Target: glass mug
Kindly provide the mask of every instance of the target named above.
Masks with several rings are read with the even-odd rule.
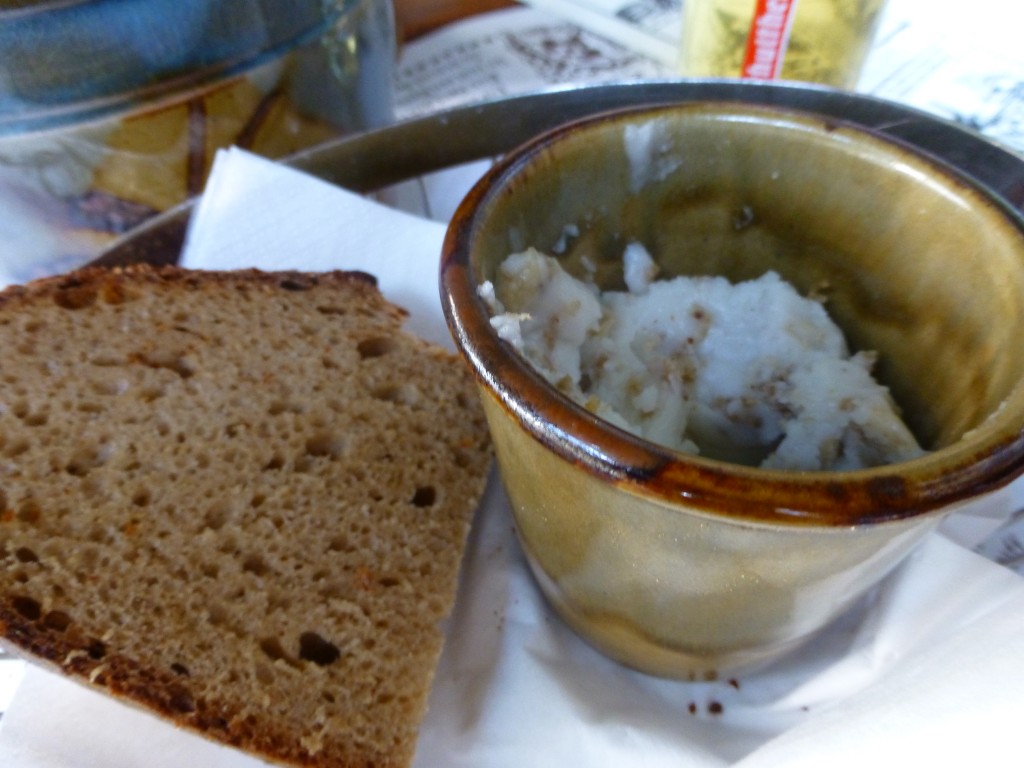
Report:
[[[21,0],[16,3],[0,0],[0,286],[72,269],[89,260],[116,239],[152,217],[202,192],[217,148],[235,145],[277,159],[340,135],[383,125],[393,120],[392,69],[396,51],[395,24],[390,0]]]
[[[880,21],[885,0],[684,0],[680,68],[683,75],[691,77],[729,77],[768,80],[782,79],[819,83],[847,89],[855,86]]]

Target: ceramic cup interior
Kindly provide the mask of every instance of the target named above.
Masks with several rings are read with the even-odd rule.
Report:
[[[603,114],[550,132],[504,157],[465,198],[447,233],[441,271],[442,302],[453,336],[477,375],[521,541],[542,590],[564,619],[599,649],[637,669],[676,677],[707,676],[770,660],[812,635],[879,582],[947,511],[1007,483],[1024,469],[1024,356],[1018,329],[1024,326],[1024,224],[1017,212],[938,161],[861,128],[798,112],[728,103],[690,103]],[[535,373],[494,331],[477,289],[508,255],[532,246],[557,257],[569,271],[582,276],[584,259],[594,265],[601,288],[622,287],[622,249],[633,239],[645,244],[664,276],[711,274],[742,281],[773,270],[803,293],[824,293],[828,310],[853,348],[878,351],[877,378],[888,387],[927,455],[912,461],[854,472],[792,472],[752,468],[675,452],[630,436],[575,405]]]

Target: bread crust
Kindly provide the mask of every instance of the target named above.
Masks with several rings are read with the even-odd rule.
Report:
[[[69,273],[42,278],[23,285],[12,285],[0,292],[0,311],[11,311],[9,307],[35,302],[41,298],[63,296],[62,303],[83,308],[104,297],[113,303],[128,289],[195,290],[240,285],[267,290],[306,291],[320,286],[341,285],[377,288],[377,278],[369,273],[355,270],[338,270],[315,273],[290,270],[270,271],[255,269],[227,270],[193,270],[171,265],[156,266],[141,263],[124,267],[88,266]],[[374,291],[385,312],[402,317],[408,314],[404,309],[384,301],[378,292]]]
[[[90,268],[0,292],[0,511],[0,638],[15,651],[198,733],[282,764],[313,766],[408,766],[442,641],[438,624],[452,609],[462,548],[490,466],[490,446],[471,375],[460,359],[400,330],[406,312],[382,299],[373,276],[358,272],[212,272],[143,266],[116,269]]]

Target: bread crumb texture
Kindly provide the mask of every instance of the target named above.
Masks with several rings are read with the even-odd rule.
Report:
[[[371,277],[358,273],[192,272],[180,269],[133,268],[113,271],[91,269],[9,290],[0,295],[0,629],[7,644],[80,680],[154,710],[181,725],[280,763],[316,766],[396,766],[409,764],[443,638],[438,626],[453,604],[461,553],[490,461],[490,446],[471,375],[459,359],[399,330],[405,313],[382,299]]]

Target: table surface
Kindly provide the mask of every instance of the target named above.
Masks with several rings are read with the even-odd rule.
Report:
[[[452,22],[475,14],[512,7],[515,3],[510,0],[394,0],[396,24],[399,39],[410,41]]]

